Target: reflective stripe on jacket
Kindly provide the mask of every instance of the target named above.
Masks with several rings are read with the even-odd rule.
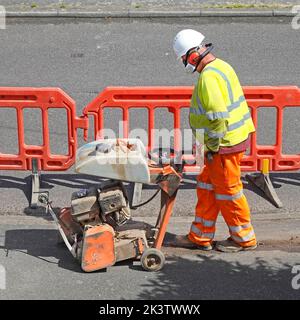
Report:
[[[249,109],[236,73],[230,65],[220,59],[215,59],[204,68],[200,74],[197,84],[195,86],[191,101],[189,120],[195,135],[199,139],[196,133],[195,129],[204,129],[204,142],[207,148],[213,151],[218,151],[220,146],[229,147],[238,144],[247,139],[249,134],[255,130]]]

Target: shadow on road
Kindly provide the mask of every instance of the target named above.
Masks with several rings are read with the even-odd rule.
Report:
[[[168,257],[169,262],[157,275],[157,277],[149,279],[146,284],[142,285],[141,292],[136,299],[167,300],[182,299],[186,300],[199,299],[210,299],[214,300],[219,299],[299,299],[299,292],[291,287],[291,282],[293,275],[290,271],[293,267],[277,259],[278,267],[274,268],[270,263],[263,259],[256,257],[249,265],[240,263],[239,258],[242,253],[237,255],[236,261],[225,261],[221,256],[217,257],[213,255],[197,255],[197,260],[178,256]]]
[[[76,190],[93,186],[100,183],[104,180],[96,176],[73,174],[41,174],[41,190],[49,190],[54,188],[57,186]],[[0,175],[0,188],[11,189],[18,189],[23,192],[28,202],[28,207],[24,209],[24,213],[30,215],[44,215],[45,211],[43,207],[39,207],[36,209],[32,209],[29,207],[31,194],[31,177],[30,175],[24,178]],[[284,185],[300,186],[300,172],[292,172],[290,173],[271,173],[270,177],[275,189],[281,188]],[[196,186],[196,176],[184,176],[184,179],[179,189],[185,189],[194,190]],[[243,176],[242,178],[244,188],[258,195],[268,201],[269,201],[261,190],[250,184]],[[143,190],[151,190],[157,189],[157,185],[143,185]],[[128,191],[130,195],[129,186]]]
[[[279,188],[283,185],[291,185],[295,186],[300,187],[300,172],[296,172],[288,173],[280,172],[282,173],[271,173],[270,176],[272,182],[274,186],[274,188]]]
[[[58,265],[58,267],[76,272],[82,272],[79,264],[73,257],[69,252],[63,243],[59,243],[59,235],[57,230],[47,229],[19,229],[15,230],[7,230],[5,233],[5,244],[0,248],[6,250],[6,255],[9,256],[11,251],[15,251],[22,252],[29,255],[50,263],[54,263]],[[55,262],[48,260],[50,257],[58,260],[58,262]]]
[[[42,174],[40,187],[41,191],[45,191],[53,189],[56,186],[60,186],[69,189],[79,190],[84,188],[88,188],[95,185],[99,184],[104,180],[96,176],[73,174]],[[11,176],[6,176],[0,175],[0,188],[11,189],[17,189],[22,190],[28,202],[28,206],[24,208],[24,213],[28,215],[47,215],[44,206],[39,206],[35,209],[30,208],[31,194],[31,186],[32,184],[31,175],[24,178],[15,177]],[[68,205],[70,199],[66,199],[66,205]]]
[[[70,270],[76,272],[82,273],[79,261],[74,258],[68,250],[63,241],[57,229],[17,229],[15,230],[7,230],[5,233],[5,241],[4,246],[0,246],[0,249],[6,250],[6,255],[9,256],[10,252],[17,251],[23,253],[52,264],[57,264],[59,268]],[[145,229],[151,227],[149,224],[132,220],[125,225],[120,227],[118,230],[126,230],[127,227]],[[124,260],[126,261],[117,262],[117,265],[124,265],[128,266],[132,265],[132,260]],[[54,262],[49,259],[54,257],[59,262]],[[100,273],[105,271],[107,269],[95,271]]]

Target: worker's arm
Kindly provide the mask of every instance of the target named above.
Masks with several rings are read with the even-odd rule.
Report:
[[[206,145],[207,149],[213,152],[218,152],[222,139],[226,134],[229,115],[227,108],[225,99],[223,94],[227,92],[227,87],[223,87],[224,83],[215,72],[205,72],[202,77],[201,82],[201,91],[204,107],[205,105],[206,115],[209,121],[209,125],[206,131]]]
[[[210,121],[210,127],[207,132],[207,136],[206,145],[209,150],[213,152],[218,152],[222,139],[225,135],[227,130],[227,120],[225,119],[218,119]]]

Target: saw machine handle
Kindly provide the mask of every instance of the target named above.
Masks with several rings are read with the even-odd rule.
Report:
[[[158,147],[160,148],[155,148],[151,150],[148,154],[149,159],[155,162],[156,164],[161,166],[166,165],[171,165],[177,172],[182,173],[185,165],[186,163],[182,155],[184,155],[184,150],[178,151],[176,151],[172,148],[168,148]]]
[[[46,205],[46,209],[48,214],[49,212],[51,216],[54,221],[63,240],[68,249],[74,258],[76,258],[75,246],[73,247],[70,243],[64,231],[61,226],[59,221],[53,209],[50,201],[49,200],[49,195],[45,193],[43,193],[39,195],[38,199],[42,204]]]

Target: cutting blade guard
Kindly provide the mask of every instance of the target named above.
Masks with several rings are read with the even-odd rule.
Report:
[[[77,150],[75,168],[76,172],[112,179],[130,182],[143,183],[150,184],[150,175],[146,150],[140,139],[100,139],[84,145]]]

